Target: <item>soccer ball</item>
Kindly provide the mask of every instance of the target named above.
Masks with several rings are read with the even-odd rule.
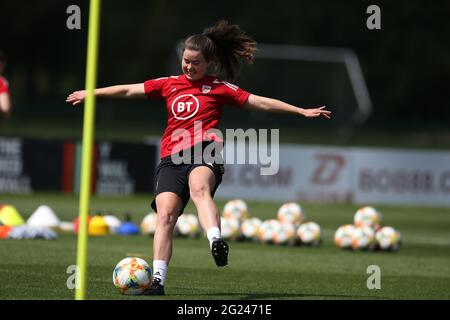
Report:
[[[273,235],[273,241],[275,244],[284,245],[290,245],[294,244],[295,240],[296,230],[295,226],[291,223],[280,223],[275,225],[278,226]]]
[[[263,222],[262,223],[259,229],[259,231],[258,238],[259,238],[261,242],[272,243],[274,242],[274,238],[276,233],[279,229],[281,224],[278,220],[274,219],[270,219]]]
[[[296,226],[300,225],[305,219],[305,215],[300,205],[294,202],[290,202],[282,205],[279,209],[277,215],[277,219],[282,223],[290,223],[295,225]]]
[[[244,237],[248,239],[255,240],[257,240],[258,236],[259,229],[262,223],[262,222],[259,218],[253,217],[255,218],[245,219],[241,225],[241,232]]]
[[[354,223],[356,227],[362,227],[364,226],[372,228],[376,230],[377,230],[381,227],[382,217],[379,211],[374,208],[369,206],[365,206],[357,210],[357,211],[354,216]]]
[[[355,250],[372,250],[375,248],[376,244],[375,233],[373,229],[369,227],[365,226],[363,227],[357,227],[355,228],[353,233],[352,234],[352,248]]]
[[[320,226],[317,223],[313,222],[308,222],[301,224],[299,228],[297,230],[297,236],[301,243],[307,245],[316,246],[320,245],[322,240],[321,230]]]
[[[196,215],[192,214],[184,214],[180,216],[179,217],[176,224],[176,228],[178,232],[181,236],[190,237],[198,237],[200,234],[200,226],[199,221]]]
[[[334,237],[334,241],[337,247],[345,249],[351,248],[352,244],[352,236],[355,229],[354,225],[348,224],[339,227],[336,231]]]
[[[377,247],[382,250],[390,251],[394,251],[398,250],[400,246],[402,241],[400,232],[395,229],[389,226],[385,226],[376,232],[375,236],[377,243]]]
[[[233,199],[235,200],[231,200],[226,203],[223,209],[222,216],[225,218],[232,218],[236,219],[240,222],[248,218],[249,217],[248,208],[246,202],[240,199]]]
[[[123,259],[118,263],[114,269],[113,274],[113,284],[122,294],[127,295],[139,295],[143,293],[146,289],[150,287],[151,283],[152,275],[152,271],[150,267],[146,261],[140,258],[134,257],[128,257]]]
[[[240,223],[238,219],[236,218],[231,217],[227,218],[223,217],[221,219],[221,237],[225,239],[237,239],[240,235]]]
[[[157,219],[157,214],[153,212],[149,213],[143,218],[143,219],[140,225],[141,231],[143,234],[148,235],[154,235],[156,229]]]

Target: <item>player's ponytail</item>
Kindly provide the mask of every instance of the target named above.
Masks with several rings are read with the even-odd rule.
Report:
[[[201,51],[206,61],[212,61],[217,73],[224,73],[227,80],[234,81],[239,70],[243,60],[251,64],[254,60],[254,53],[256,50],[256,41],[249,36],[237,25],[230,25],[226,20],[220,20],[214,25],[205,29],[202,34],[194,35],[187,38],[185,42],[184,48],[188,49]]]

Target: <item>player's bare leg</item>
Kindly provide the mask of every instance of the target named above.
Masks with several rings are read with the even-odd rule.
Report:
[[[200,166],[192,170],[189,177],[190,196],[196,207],[201,225],[205,231],[209,241],[212,254],[216,264],[219,267],[227,265],[228,261],[228,253],[229,249],[227,243],[220,237],[220,219],[217,207],[211,196],[211,191],[214,187],[215,183],[215,177],[213,171],[209,168],[205,166]]]
[[[151,288],[144,293],[147,295],[164,295],[164,288],[163,286],[167,271],[168,266],[172,255],[172,237],[174,228],[182,207],[182,201],[179,196],[171,192],[164,192],[157,195],[155,200],[157,208],[157,223],[154,236],[153,249],[153,276]]]
[[[211,169],[205,166],[195,167],[190,173],[189,180],[190,196],[196,207],[198,212],[199,219],[203,229],[206,230],[212,227],[219,227],[219,218],[218,209],[211,196],[211,191],[215,184],[215,176]]]
[[[170,192],[164,192],[156,195],[157,217],[156,228],[154,236],[153,249],[153,259],[158,260],[163,260],[169,263],[172,253],[172,238],[174,227],[175,225],[182,207],[182,201],[180,197],[174,193]]]

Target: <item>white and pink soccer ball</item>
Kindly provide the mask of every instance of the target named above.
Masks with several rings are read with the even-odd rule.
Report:
[[[301,244],[305,245],[314,246],[318,246],[321,244],[322,240],[322,234],[321,227],[315,222],[307,222],[300,225],[297,230],[297,237]]]
[[[261,227],[260,225],[258,237],[261,242],[266,243],[274,243],[274,238],[281,225],[280,221],[279,221],[275,219],[270,219],[262,222]]]
[[[297,226],[304,222],[305,218],[305,216],[304,212],[299,204],[294,202],[287,202],[289,203],[284,203],[279,209],[277,213],[277,219],[282,223],[289,223],[293,224]]]
[[[364,226],[362,227],[356,227],[352,233],[351,244],[353,250],[374,250],[376,246],[375,231],[370,227]]]
[[[157,218],[157,214],[154,212],[150,212],[152,213],[148,213],[143,219],[140,225],[141,233],[145,235],[154,235],[154,234],[156,230]]]
[[[234,199],[229,201],[225,204],[225,205],[223,209],[222,216],[225,218],[232,218],[236,219],[240,222],[241,222],[249,217],[248,207],[245,201],[244,201],[240,199]]]
[[[196,237],[200,236],[201,230],[199,221],[196,215],[187,213],[185,213],[178,217],[178,219],[175,228],[176,229],[178,234],[185,237]]]
[[[354,216],[354,225],[357,227],[369,227],[374,229],[377,230],[381,227],[382,220],[382,216],[380,212],[376,209],[372,207],[368,206],[366,206],[357,210],[357,211]]]
[[[277,227],[274,232],[273,237],[272,239],[273,243],[280,245],[293,245],[295,242],[296,234],[296,230],[295,226],[291,223],[278,223],[280,224],[275,224]]]
[[[394,251],[398,250],[401,245],[402,239],[400,232],[394,228],[389,226],[384,226],[376,232],[375,236],[377,243],[377,248],[381,250],[390,251]]]
[[[352,241],[353,233],[355,229],[355,226],[351,224],[347,224],[339,227],[336,231],[334,235],[334,241],[337,247],[344,249],[351,249],[352,245]]]
[[[240,221],[236,218],[231,217],[227,218],[223,217],[220,219],[221,225],[221,237],[225,239],[235,240],[236,239],[240,236]]]
[[[250,218],[243,221],[240,228],[241,233],[245,239],[253,240],[257,240],[258,238],[259,229],[262,223],[261,219],[254,217]]]
[[[135,257],[128,257],[123,259],[118,263],[114,269],[112,278],[114,286],[124,295],[139,295],[143,293],[146,289],[150,287],[151,283],[152,275],[152,270],[146,261],[143,259]]]

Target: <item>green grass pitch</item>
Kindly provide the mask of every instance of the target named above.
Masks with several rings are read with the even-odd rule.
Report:
[[[192,239],[175,238],[174,250],[166,284],[166,297],[133,297],[121,295],[112,285],[112,274],[115,264],[127,255],[141,256],[151,264],[152,238],[147,236],[124,236],[112,235],[89,238],[87,299],[277,299],[450,299],[450,208],[429,208],[378,206],[384,217],[384,225],[391,225],[399,229],[403,236],[403,246],[396,253],[341,251],[333,245],[333,235],[338,226],[351,222],[358,205],[317,204],[302,203],[308,219],[319,223],[324,231],[324,244],[319,248],[301,247],[285,247],[255,243],[230,242],[229,266],[219,269],[214,265],[206,238]],[[74,291],[67,288],[67,267],[76,263],[76,235],[60,232],[58,240],[0,240],[0,300],[11,299],[74,299]],[[29,195],[1,195],[0,202],[15,205],[25,219],[41,204],[47,204],[53,208],[61,220],[70,221],[76,216],[78,209],[78,195],[40,194]],[[125,211],[131,212],[134,222],[138,223],[149,210],[151,195],[129,197],[93,197],[90,203],[93,211],[111,212],[122,219]],[[265,219],[275,217],[277,209],[282,203],[269,202],[265,203],[248,201],[252,215]],[[378,265],[381,269],[381,289],[369,290],[366,285],[369,275],[366,271],[369,265]],[[196,212],[191,202],[185,212]],[[223,207],[225,201],[217,201],[219,208]]]

